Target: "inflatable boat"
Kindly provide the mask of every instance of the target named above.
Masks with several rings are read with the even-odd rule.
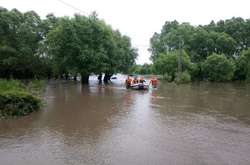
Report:
[[[134,84],[130,86],[131,89],[138,90],[148,90],[149,89],[149,85],[141,83],[137,83],[139,84]]]

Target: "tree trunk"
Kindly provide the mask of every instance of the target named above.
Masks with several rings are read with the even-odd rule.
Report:
[[[69,80],[69,74],[67,72],[65,75],[65,79],[68,80]]]
[[[85,74],[81,73],[81,83],[84,84],[88,84],[89,82],[89,74]]]
[[[98,79],[100,85],[102,82],[102,74],[101,72],[98,76]]]
[[[112,74],[106,73],[105,72],[104,80],[103,78],[104,83],[108,83],[110,81]]]
[[[77,75],[74,75],[74,81],[77,81]]]
[[[48,80],[52,79],[51,78],[51,72],[48,72],[47,75]]]

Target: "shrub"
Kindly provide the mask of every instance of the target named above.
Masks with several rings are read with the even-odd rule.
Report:
[[[178,65],[178,61],[179,51],[172,51],[174,52],[170,52],[161,54],[160,55],[154,62],[154,67],[155,71],[159,74],[165,75],[166,74],[171,77],[172,77],[172,82],[175,78],[175,76],[177,71]],[[185,51],[182,52],[181,61],[182,67],[182,71],[190,70],[191,68],[191,64],[190,59],[188,55]]]
[[[235,65],[232,60],[227,59],[225,55],[221,54],[222,55],[217,54],[213,54],[209,56],[208,56],[204,63],[203,64],[203,72],[206,78],[211,81],[225,81],[232,80],[235,69]]]
[[[202,68],[202,63],[193,63],[191,66],[190,72],[189,72],[191,76],[191,80],[202,80],[203,79]]]
[[[236,64],[235,79],[244,80],[250,81],[250,48],[247,50],[243,51],[238,59],[237,58]]]
[[[0,80],[0,117],[17,116],[22,116],[30,113],[36,110],[38,110],[41,104],[41,100],[37,97],[35,96],[39,96],[40,92],[44,85],[44,81],[35,80],[31,81],[25,85],[20,81],[14,80]]]
[[[167,73],[163,75],[162,79],[168,81],[169,82],[174,81],[172,79],[174,78],[170,75],[167,74]]]
[[[30,113],[39,109],[41,102],[38,98],[26,92],[8,91],[10,92],[1,92],[0,95],[0,116],[5,116],[3,117],[10,116],[21,116],[26,115]]]
[[[9,91],[24,91],[26,90],[24,85],[19,81],[15,80],[6,80],[0,79],[0,92]]]
[[[176,76],[175,82],[178,83],[187,83],[191,82],[191,75],[186,71],[185,71],[180,74],[180,78],[177,77],[179,76]]]

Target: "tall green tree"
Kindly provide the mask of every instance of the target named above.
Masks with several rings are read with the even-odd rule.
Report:
[[[38,65],[43,65],[43,62],[38,54],[39,42],[43,39],[42,35],[41,20],[39,16],[33,11],[22,13],[15,9],[9,11],[9,10],[0,7],[0,69],[1,73],[0,76],[3,77],[8,78],[12,77],[17,78],[30,78],[37,77],[40,71],[36,69]]]
[[[243,51],[238,59],[237,58],[236,64],[235,79],[244,80],[250,81],[250,48],[247,50]]]
[[[136,50],[132,48],[130,39],[126,36],[121,35],[120,32],[114,30],[108,25],[103,21],[98,19],[97,15],[94,13],[88,17],[77,15],[73,18],[60,18],[57,22],[55,27],[48,33],[46,42],[48,46],[48,52],[55,62],[54,66],[55,70],[59,74],[69,74],[67,73],[75,74],[80,73],[82,78],[82,83],[87,83],[89,75],[92,73],[98,74],[105,73],[105,81],[108,81],[112,74],[119,72],[126,72],[130,66],[134,64],[137,54]]]

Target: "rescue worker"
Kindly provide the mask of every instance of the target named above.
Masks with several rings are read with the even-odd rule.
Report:
[[[130,76],[128,76],[125,82],[127,88],[131,87],[132,83],[132,80]]]
[[[133,84],[138,84],[138,80],[136,76],[133,81]]]
[[[154,77],[150,80],[150,84],[151,84],[153,88],[157,88],[158,81],[157,81],[156,77]]]
[[[139,83],[143,83],[146,82],[144,79],[143,75],[141,78],[140,76]]]

